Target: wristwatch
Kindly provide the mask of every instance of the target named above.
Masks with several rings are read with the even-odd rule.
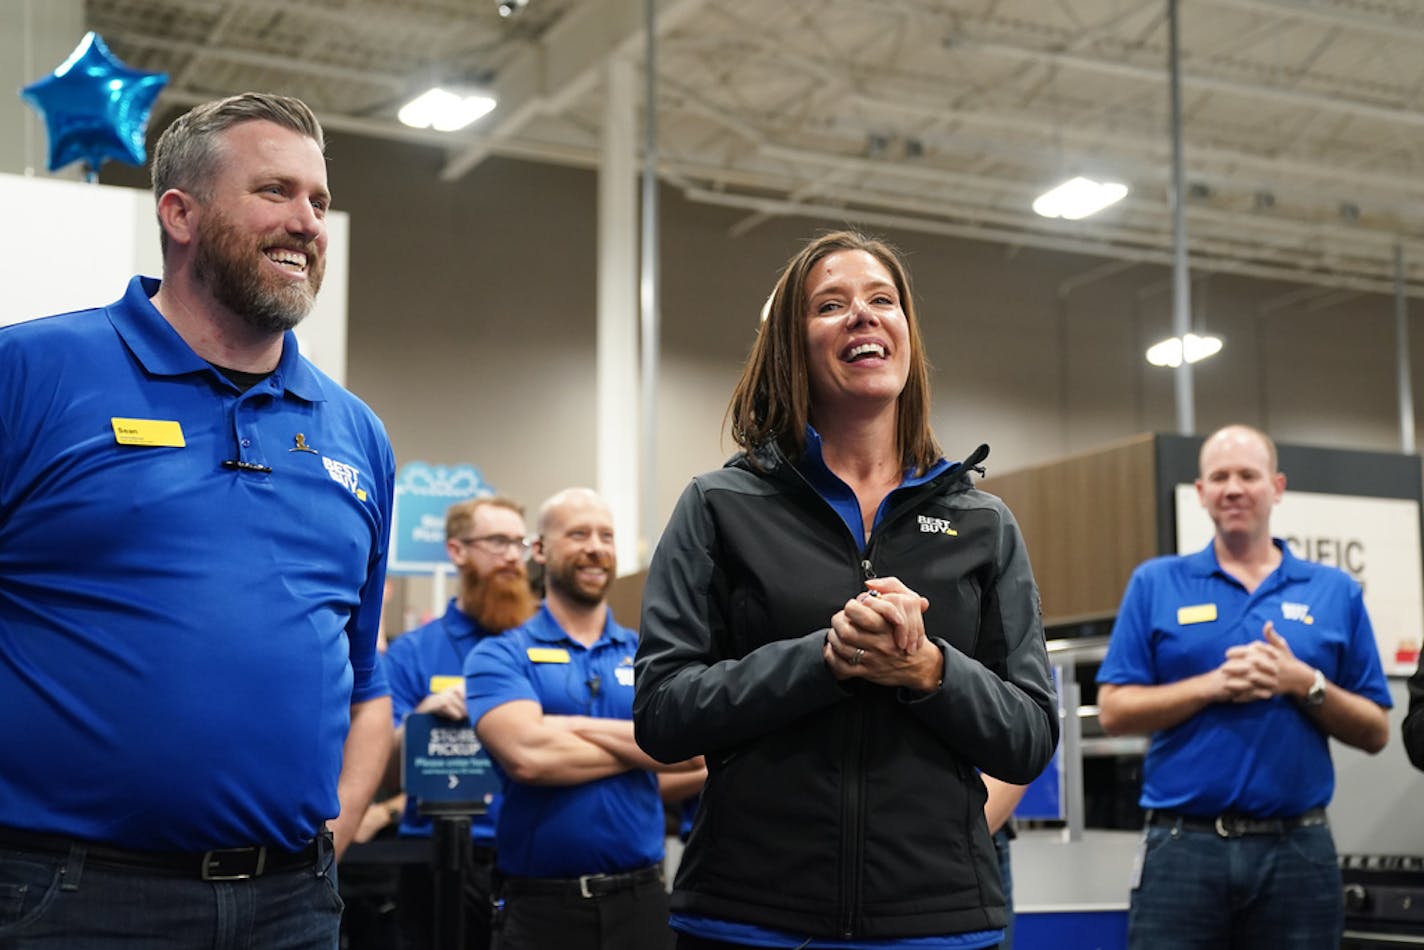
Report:
[[[1325,700],[1327,681],[1325,676],[1321,670],[1315,668],[1313,683],[1301,701],[1304,706],[1308,708],[1320,707]]]

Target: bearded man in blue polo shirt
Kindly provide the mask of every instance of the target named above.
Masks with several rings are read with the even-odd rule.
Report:
[[[495,945],[504,950],[662,950],[673,943],[661,866],[664,850],[664,821],[660,794],[677,801],[699,789],[706,772],[699,759],[668,766],[651,759],[635,744],[631,720],[636,633],[615,623],[605,599],[616,568],[612,515],[600,497],[588,489],[568,489],[553,496],[541,507],[532,558],[545,566],[546,599],[540,611],[526,624],[480,642],[465,665],[469,718],[506,779],[496,830],[496,858],[502,903],[495,920]]]
[[[1140,950],[1232,947],[1337,948],[1343,928],[1341,877],[1325,811],[1334,787],[1329,737],[1375,754],[1387,744],[1389,695],[1360,585],[1339,569],[1297,559],[1269,530],[1270,514],[1286,489],[1273,442],[1261,431],[1237,424],[1218,431],[1203,442],[1196,493],[1216,527],[1213,542],[1198,554],[1153,559],[1138,568],[1129,584],[1098,676],[1100,721],[1109,733],[1152,733],[1143,771],[1142,806],[1149,812],[1129,907],[1129,944]]]
[[[523,508],[509,497],[489,496],[453,504],[446,512],[447,554],[459,573],[460,590],[443,615],[394,639],[383,659],[390,681],[397,739],[393,757],[401,756],[406,718],[412,713],[426,713],[466,723],[464,660],[480,641],[529,620],[537,608],[524,560],[528,550]],[[495,806],[490,812],[472,817],[470,860],[464,876],[464,897],[466,948],[480,950],[490,946]],[[430,865],[404,865],[401,870],[398,910],[404,940],[411,949],[431,946],[433,926],[433,875]],[[419,814],[417,801],[409,798],[398,830],[402,837],[432,837],[433,820]]]
[[[388,690],[375,661],[395,468],[387,435],[370,409],[299,355],[292,328],[309,312],[324,274],[329,198],[322,130],[306,105],[288,97],[248,94],[197,106],[166,130],[154,149],[153,176],[164,257],[163,280],[136,277],[114,305],[0,328],[0,718],[11,727],[0,747],[0,945],[13,950],[167,946],[336,948],[340,913],[333,861],[354,834],[386,763],[392,729]]]

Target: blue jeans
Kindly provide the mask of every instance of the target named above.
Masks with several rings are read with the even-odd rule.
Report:
[[[117,948],[238,950],[337,950],[342,904],[337,892],[336,866],[330,851],[324,853],[315,868],[281,871],[246,880],[215,882],[85,861],[84,848],[78,844],[65,854],[0,848],[0,950],[113,950]]]
[[[1014,933],[1014,914],[1012,872],[1010,846],[1011,839],[1007,824],[992,835],[996,851],[1006,907],[1007,921],[1004,931],[1004,938],[1000,946],[1001,950],[1012,950]]]
[[[1285,833],[1222,838],[1214,832],[1168,825],[1147,827],[1140,885],[1132,891],[1129,918],[1129,947],[1138,950],[1218,950],[1258,948],[1277,950],[1338,950],[1343,932],[1343,894],[1337,856],[1328,825],[1301,827]]]

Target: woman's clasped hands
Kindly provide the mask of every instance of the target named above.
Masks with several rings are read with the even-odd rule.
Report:
[[[832,618],[823,650],[824,660],[834,676],[840,680],[858,677],[880,685],[928,691],[936,688],[942,680],[943,656],[938,648],[926,638],[923,615],[929,608],[929,601],[907,587],[895,577],[867,579],[867,590],[850,600]]]

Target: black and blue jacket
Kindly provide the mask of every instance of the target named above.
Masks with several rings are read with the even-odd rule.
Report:
[[[1020,785],[1033,780],[1051,759],[1058,737],[1057,703],[1043,638],[1038,595],[1018,525],[1000,499],[973,488],[969,472],[988,452],[982,449],[927,482],[894,491],[862,551],[837,513],[774,447],[759,454],[756,467],[741,453],[718,470],[698,477],[685,490],[657,547],[644,592],[633,711],[637,741],[652,757],[669,762],[705,754],[710,775],[672,894],[673,911],[822,937],[889,938],[960,933],[1004,927],[1006,920],[995,851],[983,817],[985,791],[977,771]],[[929,600],[925,632],[945,656],[943,683],[928,694],[833,678],[821,655],[831,617],[861,591],[868,576],[895,577]]]

